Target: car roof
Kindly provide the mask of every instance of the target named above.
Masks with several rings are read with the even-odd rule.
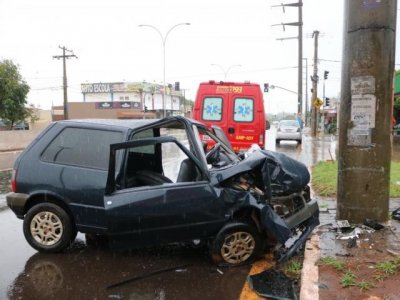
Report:
[[[194,125],[201,126],[205,128],[208,127],[199,121],[181,116],[172,116],[161,119],[80,119],[60,120],[53,123],[66,124],[75,124],[90,125],[107,126],[118,127],[128,129],[134,129],[150,124],[164,121],[173,120],[184,120],[189,123]]]
[[[64,120],[58,121],[55,123],[70,124],[87,124],[102,125],[111,126],[122,127],[126,128],[133,129],[152,123],[157,121],[160,119],[72,119],[68,120]]]

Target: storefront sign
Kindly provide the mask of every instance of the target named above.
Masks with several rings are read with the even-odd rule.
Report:
[[[141,104],[140,102],[125,102],[116,101],[112,102],[96,102],[95,105],[96,109],[130,109],[141,110],[142,105]]]
[[[111,84],[109,83],[95,83],[91,84],[82,84],[81,86],[81,90],[83,94],[88,93],[110,93],[111,91]]]

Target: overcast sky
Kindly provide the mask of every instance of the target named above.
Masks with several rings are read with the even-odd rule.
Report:
[[[298,8],[287,7],[284,13],[281,7],[271,7],[282,3],[290,3],[298,1],[255,0],[92,0],[0,0],[0,59],[10,59],[19,65],[21,74],[31,87],[27,102],[46,109],[52,105],[61,105],[63,100],[62,83],[62,61],[53,59],[53,55],[61,55],[62,51],[58,46],[65,46],[79,57],[67,60],[68,87],[69,101],[83,101],[80,89],[81,83],[133,81],[142,81],[162,83],[163,79],[162,39],[155,30],[137,25],[148,24],[157,27],[164,35],[175,23],[190,22],[190,26],[178,26],[170,32],[166,41],[166,83],[179,81],[188,98],[194,99],[198,84],[203,81],[224,79],[223,70],[235,65],[226,76],[229,81],[248,81],[280,86],[297,92],[297,39],[281,41],[276,39],[297,36],[297,27],[287,25],[284,32],[282,26],[271,26],[283,22],[298,22]],[[312,34],[314,30],[320,31],[319,48],[319,74],[322,79],[324,70],[330,71],[325,93],[329,97],[336,97],[340,91],[340,77],[343,34],[343,0],[303,0],[303,56],[308,59],[308,79],[312,73],[313,45]],[[266,110],[275,113],[282,111],[297,112],[297,94],[275,89],[265,94]],[[322,99],[322,83],[318,94]],[[308,91],[312,87],[309,80]],[[397,63],[400,57],[396,55]],[[304,75],[306,69],[304,60]]]

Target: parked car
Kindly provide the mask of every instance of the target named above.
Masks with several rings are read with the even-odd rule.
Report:
[[[29,130],[29,123],[25,121],[20,121],[22,122],[19,122],[15,124],[14,123],[13,130]]]
[[[281,120],[278,125],[277,127],[276,138],[276,143],[279,144],[281,140],[294,140],[298,142],[300,145],[302,142],[302,132],[301,127],[298,121],[296,120]]]
[[[220,128],[209,129],[202,123],[181,117],[169,117],[161,120],[71,120],[54,122],[35,139],[15,161],[12,179],[13,193],[7,194],[7,203],[19,219],[23,219],[23,232],[28,243],[37,250],[43,252],[60,252],[67,248],[79,232],[106,237],[114,249],[132,248],[176,242],[204,241],[208,244],[213,261],[218,264],[239,265],[255,259],[265,250],[267,245],[274,244],[278,260],[282,261],[290,257],[304,242],[318,222],[319,209],[316,200],[311,199],[308,184],[310,178],[307,168],[302,164],[280,153],[258,149],[253,149],[244,155],[236,155],[230,147],[227,139]],[[205,138],[215,143],[209,151],[204,145]],[[301,236],[292,243],[292,236]]]

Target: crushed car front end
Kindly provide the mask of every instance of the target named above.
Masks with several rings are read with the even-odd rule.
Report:
[[[303,164],[283,154],[264,150],[257,150],[238,163],[228,168],[211,171],[213,178],[222,184],[229,195],[226,199],[234,204],[231,210],[233,215],[244,207],[253,207],[258,209],[258,218],[254,221],[258,222],[258,227],[264,232],[266,237],[271,237],[275,242],[275,253],[277,262],[284,262],[296,253],[303,245],[314,229],[319,223],[319,209],[317,201],[311,198],[310,189],[308,185],[310,177],[308,170]]]

